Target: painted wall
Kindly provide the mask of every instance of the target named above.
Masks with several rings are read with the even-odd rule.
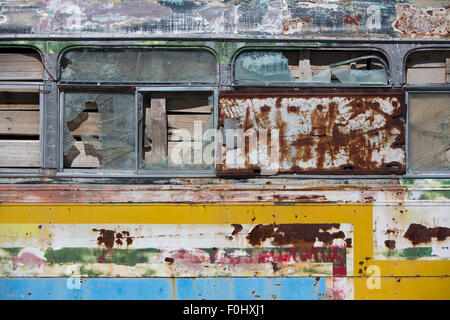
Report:
[[[1,179],[0,190],[0,299],[119,299],[123,298],[168,299],[450,299],[449,220],[450,181],[446,179],[310,179],[156,179],[147,184],[121,184],[111,180],[115,184],[97,184],[95,179],[57,181],[48,177]],[[6,38],[14,36],[34,38],[38,36],[53,37],[220,37],[309,39],[320,37],[342,39],[449,39],[449,1],[193,1],[111,1],[99,0],[35,1],[0,1],[0,36]],[[70,43],[37,43],[23,41],[12,44],[36,44],[44,53],[55,54]],[[227,64],[235,49],[232,44],[221,49]]]
[[[189,186],[172,182],[171,186],[107,185],[31,185],[1,186],[0,225],[0,271],[1,299],[121,299],[126,297],[151,299],[450,299],[450,281],[448,275],[450,268],[450,224],[448,210],[449,180],[393,180],[389,181],[339,180],[323,180],[319,182],[273,179],[254,179],[234,183],[191,179]],[[126,292],[120,289],[126,284]]]
[[[225,37],[250,36],[311,38],[315,36],[345,38],[394,38],[399,39],[422,38],[448,38],[449,34],[450,1],[402,0],[398,1],[380,0],[361,1],[319,0],[302,1],[292,0],[246,0],[224,1],[189,0],[47,0],[16,0],[14,1],[0,1],[0,35],[5,36],[16,34],[31,35],[79,36],[83,37],[98,36],[186,36]]]

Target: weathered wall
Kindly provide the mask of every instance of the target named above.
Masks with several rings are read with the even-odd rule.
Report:
[[[355,179],[326,177],[319,179],[229,179],[207,178],[118,180],[114,178],[58,179],[48,175],[31,175],[12,179],[2,178],[0,188],[0,299],[119,299],[124,297],[144,299],[450,299],[449,209],[450,183],[449,179],[409,179],[399,178]],[[28,37],[30,41],[4,41],[5,45],[36,45],[54,65],[46,65],[54,78],[58,78],[56,59],[61,50],[78,42],[35,41],[35,37],[98,37],[104,39],[110,37],[211,38],[215,37],[240,38],[251,41],[263,38],[310,39],[326,38],[343,39],[449,39],[449,1],[331,1],[183,1],[146,1],[66,0],[32,1],[1,1],[0,37]],[[404,170],[404,141],[395,141],[396,132],[376,147],[381,150],[389,149],[387,158],[375,164],[380,167],[397,162],[392,172],[402,174]],[[230,42],[217,44],[221,63],[229,64],[238,46]],[[394,70],[395,85],[402,86],[401,65]],[[243,128],[250,118],[245,110],[240,120]],[[308,147],[291,145],[289,150],[302,151]],[[145,45],[166,45],[164,41],[157,43],[141,41]],[[371,111],[380,113],[379,106],[371,106]],[[403,102],[394,107],[403,113]],[[403,128],[398,117],[395,121],[401,132]],[[358,130],[365,129],[362,121]]]
[[[151,299],[446,299],[450,297],[448,271],[450,267],[449,249],[448,180],[399,179],[367,180],[286,180],[272,179],[247,180],[179,179],[147,185],[1,185],[0,226],[0,284],[3,288],[0,299],[117,299],[124,297]]]
[[[233,37],[237,36],[300,37],[315,37],[364,38],[395,38],[399,39],[420,38],[449,38],[450,5],[449,1],[402,0],[398,1],[380,0],[361,1],[325,0],[300,1],[294,0],[251,0],[219,1],[193,0],[131,0],[127,1],[99,0],[84,1],[80,0],[16,0],[14,1],[1,1],[0,18],[0,33],[5,36],[15,34],[31,35],[86,36],[104,35],[117,36],[204,36],[209,37],[220,36]]]

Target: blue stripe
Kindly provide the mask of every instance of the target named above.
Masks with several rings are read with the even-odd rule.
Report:
[[[325,297],[325,278],[298,278],[288,277],[290,278],[83,278],[79,284],[79,279],[71,278],[0,278],[0,300],[133,300],[168,300],[172,299],[189,300],[209,299],[214,300],[270,300],[274,299],[281,300],[317,300]]]

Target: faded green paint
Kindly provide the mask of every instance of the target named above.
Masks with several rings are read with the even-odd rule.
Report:
[[[446,200],[450,199],[450,190],[446,190],[442,191],[435,191],[429,192],[431,191],[425,192],[420,196],[419,200]]]
[[[64,248],[56,250],[49,248],[46,251],[44,256],[49,264],[55,264],[86,263],[95,263],[102,258],[104,263],[113,263],[119,265],[134,266],[139,263],[148,263],[151,255],[155,255],[159,250],[151,248],[147,249],[135,249],[131,250],[123,249],[116,249],[110,252],[106,249],[96,248]]]
[[[11,47],[21,47],[32,48],[37,50],[44,54],[48,53],[47,48],[47,42],[43,41],[24,40],[20,40],[18,41],[1,41],[0,43],[0,47],[6,48]]]
[[[58,54],[62,53],[65,49],[71,46],[73,46],[73,42],[65,41],[59,42],[61,41],[56,42],[52,41],[48,41],[50,42],[47,42],[47,53],[50,54]]]
[[[142,274],[142,277],[153,277],[156,273],[156,271],[152,269],[148,269],[145,271],[146,272]]]
[[[410,200],[450,200],[450,179],[416,179],[399,179],[400,183],[407,193]]]
[[[399,250],[390,250],[387,252],[383,253],[386,257],[399,258],[403,258],[407,260],[415,260],[426,257],[433,257],[432,252],[432,247],[410,247],[412,248],[407,248]]]
[[[327,269],[320,270],[320,273],[317,269],[313,268],[304,268],[303,267],[302,272],[306,274],[311,274],[312,276],[318,274],[324,274],[330,276],[334,275],[332,274],[334,273],[330,270],[325,270]]]
[[[23,248],[17,247],[13,247],[9,248],[1,248],[2,250],[7,252],[8,253],[12,256],[16,257],[18,254]]]
[[[86,277],[98,277],[103,275],[104,274],[100,271],[86,267],[82,265],[80,267],[80,276]]]

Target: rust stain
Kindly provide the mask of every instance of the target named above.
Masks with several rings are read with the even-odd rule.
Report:
[[[272,263],[272,267],[274,272],[276,272],[280,270],[281,270],[281,266],[280,268],[277,263],[273,262]]]
[[[113,249],[114,245],[115,244],[119,246],[121,246],[125,243],[122,241],[126,241],[127,247],[133,243],[133,240],[128,231],[117,232],[113,230],[99,229],[93,229],[94,232],[99,232],[100,234],[101,235],[97,238],[97,242],[99,246],[103,245],[109,250]]]
[[[195,202],[204,202],[204,200],[197,197],[199,191],[206,192],[212,196],[211,202],[247,202],[251,201],[260,202],[270,202],[279,201],[272,196],[277,195],[285,195],[289,198],[281,201],[309,202],[326,201],[337,201],[336,195],[341,193],[350,194],[356,192],[364,194],[351,202],[366,202],[365,195],[374,194],[381,192],[389,192],[389,194],[396,194],[395,199],[402,200],[406,192],[396,180],[390,180],[382,183],[366,180],[359,180],[348,183],[316,183],[294,184],[281,178],[273,181],[270,185],[263,180],[243,182],[238,184],[218,179],[208,179],[195,180],[189,179],[169,179],[166,186],[147,184],[149,185],[96,185],[95,190],[86,185],[50,184],[0,185],[1,202],[6,203],[19,203],[23,202],[46,203],[50,201],[60,203],[111,202],[167,202],[171,203],[188,198]]]
[[[283,30],[284,34],[288,34],[295,33],[301,31],[303,24],[301,20],[302,19],[284,19],[282,25],[283,23]]]
[[[173,264],[174,263],[174,259],[169,257],[166,257],[165,260],[166,263],[167,261],[169,265]]]
[[[344,24],[349,25],[359,26],[361,20],[363,16],[359,13],[357,15],[353,17],[354,16],[347,15],[343,15],[343,20]]]
[[[348,248],[352,248],[352,238],[348,238],[346,239],[345,240],[347,249]]]
[[[331,233],[327,231],[333,228],[339,229],[340,225],[338,224],[278,224],[264,225],[260,224],[255,226],[246,238],[252,246],[259,246],[268,239],[273,238],[272,243],[274,245],[280,246],[287,245],[294,245],[297,247],[312,248],[317,239],[327,245],[331,245],[334,239],[345,239],[345,234],[341,231]]]
[[[241,224],[233,224],[231,225],[235,228],[234,229],[232,233],[232,235],[236,235],[237,234],[241,231],[243,230],[243,228]]]
[[[111,230],[99,229],[101,230],[95,229],[92,230],[95,232],[99,232],[100,234],[101,235],[97,238],[98,244],[98,245],[102,245],[103,244],[106,248],[111,249],[112,249],[114,245],[115,235],[115,231]]]
[[[222,93],[219,102],[219,125],[223,125],[223,121],[231,116],[237,118],[244,128],[260,130],[278,129],[279,137],[280,173],[311,174],[324,174],[332,172],[342,174],[401,174],[405,172],[405,134],[404,130],[405,118],[404,93],[394,89],[389,93],[368,91],[358,95],[351,91],[342,90],[332,94],[254,92]],[[216,166],[219,174],[258,174],[257,165],[250,161],[248,143],[245,150],[245,168],[231,168],[225,164]],[[273,101],[272,107],[267,106],[268,97]]]
[[[437,37],[450,38],[450,24],[449,22],[450,8],[417,9],[409,4],[401,4],[396,4],[397,18],[393,25],[395,30],[400,32],[402,37],[406,38],[427,37]]]
[[[404,235],[404,239],[405,238],[412,242],[413,246],[422,243],[427,243],[431,242],[432,238],[437,238],[438,241],[444,241],[448,237],[450,237],[450,228],[444,227],[427,228],[426,226],[419,224],[412,223],[408,228],[408,229]]]
[[[396,243],[396,241],[394,240],[386,240],[385,243],[386,247],[390,249],[391,250],[395,249]]]
[[[295,200],[300,200],[295,202],[318,202],[327,201],[327,198],[323,195],[302,195],[295,198]]]

